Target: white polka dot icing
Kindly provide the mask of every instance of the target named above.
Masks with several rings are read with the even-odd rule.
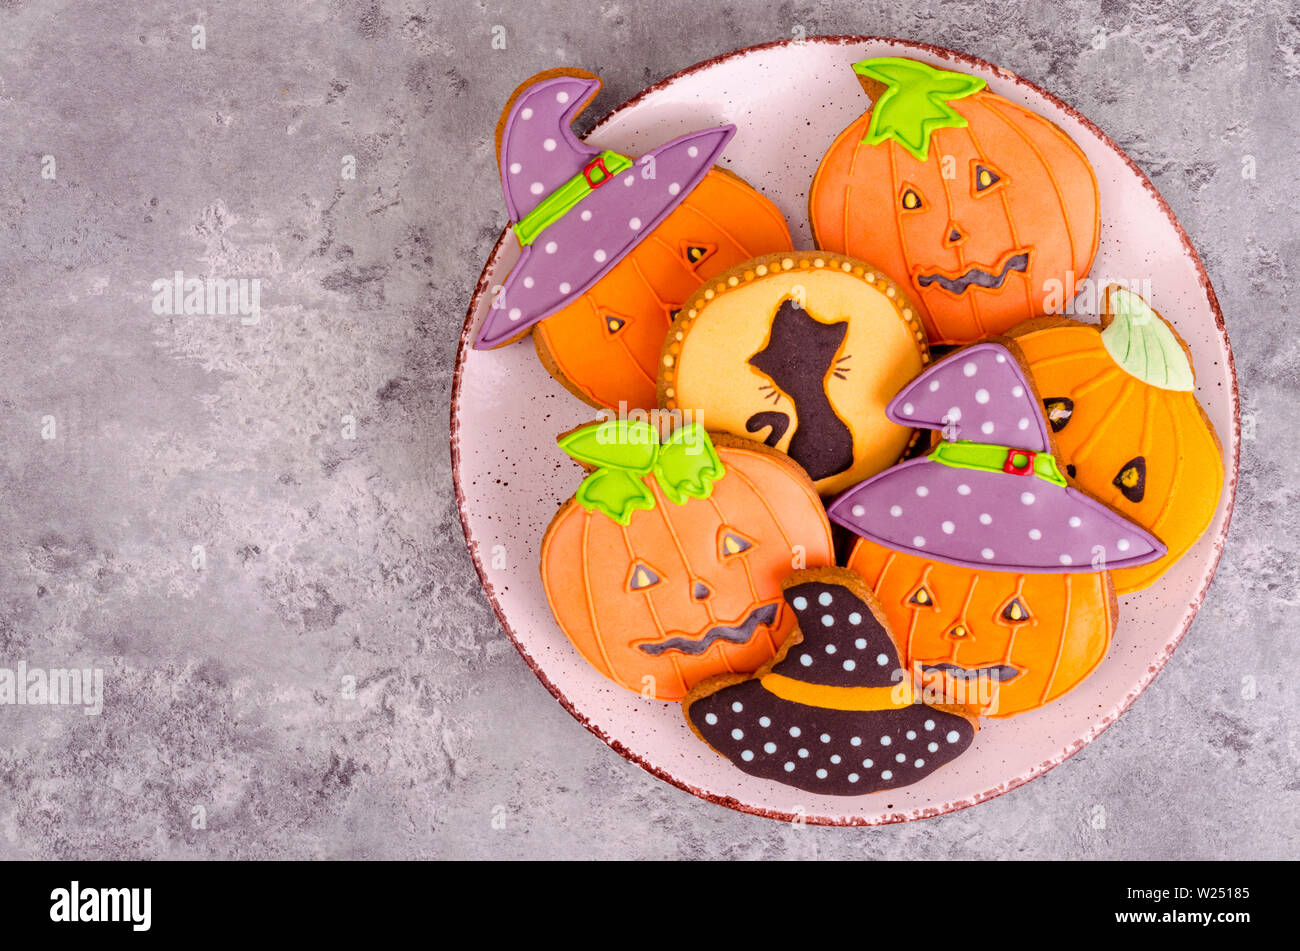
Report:
[[[972,732],[960,717],[915,704],[872,710],[823,709],[783,699],[756,678],[732,684],[687,705],[687,717],[708,743],[744,771],[802,789],[835,795],[855,795],[911,784],[965,750],[966,742],[945,744],[942,750],[929,750],[928,745],[951,730],[968,739]],[[890,670],[898,664],[892,638],[849,587],[811,581],[805,586],[786,592],[786,603],[794,610],[803,638],[800,650],[811,657],[836,657],[829,669],[824,660],[805,674],[794,655],[771,667],[771,672],[806,684],[840,686],[893,685]],[[880,665],[844,663],[845,651],[876,659]],[[888,762],[880,765],[862,754],[876,743]],[[847,623],[850,613],[858,616],[858,626]],[[820,622],[827,614],[834,622],[828,627]]]

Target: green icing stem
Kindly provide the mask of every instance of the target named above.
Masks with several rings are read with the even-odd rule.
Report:
[[[545,198],[542,202],[515,225],[514,230],[522,246],[529,246],[547,228],[556,223],[605,181],[630,167],[633,163],[629,157],[607,150],[598,155],[608,172],[608,177],[598,180],[594,187],[581,172],[566,182]]]
[[[927,161],[932,132],[938,129],[967,127],[968,121],[948,104],[980,91],[988,85],[982,78],[940,69],[907,58],[886,57],[863,60],[852,66],[859,75],[886,85],[887,89],[873,104],[869,127],[863,143],[875,145],[892,138],[920,162]]]
[[[1194,374],[1185,352],[1170,327],[1141,297],[1125,288],[1113,285],[1107,289],[1107,311],[1113,317],[1101,334],[1103,345],[1117,365],[1136,378],[1154,387],[1174,391],[1194,391]]]
[[[1028,453],[1005,446],[965,441],[941,442],[926,458],[951,467],[1003,473],[1009,451],[1019,455],[1021,461],[1027,458]],[[1067,486],[1066,479],[1061,475],[1055,459],[1050,453],[1040,452],[1035,455],[1033,476],[1061,487]]]

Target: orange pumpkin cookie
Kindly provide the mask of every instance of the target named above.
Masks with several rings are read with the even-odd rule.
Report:
[[[1115,596],[1108,568],[1138,567],[1162,557],[1167,549],[1158,538],[1074,486],[1059,464],[1049,422],[1018,348],[1012,341],[993,340],[966,347],[933,364],[892,399],[887,413],[899,422],[942,431],[943,439],[925,455],[906,461],[850,489],[829,505],[829,518],[860,536],[847,564],[869,581],[900,641],[900,650],[919,676],[940,678],[958,701],[988,716],[1009,716],[1046,704],[1081,682],[1103,658],[1115,628]]]
[[[830,528],[819,498],[805,474],[784,455],[752,442],[709,436],[698,423],[684,426],[661,445],[658,431],[648,423],[622,420],[591,424],[564,436],[558,441],[565,452],[594,470],[552,520],[542,544],[541,572],[548,601],[560,628],[595,669],[624,687],[662,700],[680,700],[694,684],[717,674],[752,671],[771,659],[793,629],[794,617],[781,601],[781,582],[793,568],[830,565],[834,561]]]
[[[825,155],[810,190],[810,215],[818,246],[875,261],[886,275],[912,289],[932,344],[962,344],[1002,332],[1022,320],[1046,313],[1061,283],[1082,281],[1091,267],[1099,239],[1099,200],[1096,180],[1088,160],[1069,136],[1052,122],[987,90],[984,79],[899,57],[862,60],[853,67],[874,105],[840,134]]]
[[[1145,565],[1115,570],[1112,575],[1119,595],[1141,590],[1153,583],[1199,539],[1215,514],[1224,479],[1223,453],[1214,429],[1194,396],[1195,379],[1188,348],[1165,319],[1136,294],[1117,284],[1105,288],[1101,327],[1062,318],[1042,318],[1013,329],[1010,334],[1019,345],[1041,393],[1063,466],[1079,486],[1161,538],[1169,548],[1166,555]]]
[[[1107,572],[1057,575],[977,570],[893,550],[863,539],[856,543],[846,564],[869,582],[895,635],[901,653],[912,672],[925,680],[940,677],[948,700],[990,717],[1007,717],[1050,703],[1085,679],[1104,658],[1116,626],[1117,611],[1113,585]]]
[[[746,773],[808,791],[833,795],[858,795],[903,787],[918,781],[967,750],[978,729],[978,719],[963,711],[930,706],[899,667],[899,654],[879,603],[861,577],[842,568],[798,571],[784,582],[784,597],[799,623],[776,659],[751,676],[723,675],[699,684],[682,701],[687,722],[698,736]]]
[[[532,330],[541,362],[574,395],[598,407],[652,408],[655,394],[656,364],[668,325],[688,294],[702,281],[754,255],[792,247],[787,225],[773,204],[734,175],[713,167],[736,127],[724,126],[684,135],[636,159],[584,144],[569,127],[601,87],[597,77],[578,70],[551,70],[529,79],[512,94],[497,129],[498,162],[510,220],[523,251],[496,295],[476,337],[475,348],[490,349],[515,341]]]
[[[842,256],[808,251],[765,256],[745,263],[707,282],[685,305],[665,340],[659,375],[660,405],[690,411],[711,429],[755,440],[786,452],[807,471],[822,495],[832,494],[895,463],[907,449],[914,430],[887,419],[884,407],[889,397],[922,370],[929,351],[913,304],[897,286],[869,264]]]

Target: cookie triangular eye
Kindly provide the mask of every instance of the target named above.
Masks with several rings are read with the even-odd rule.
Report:
[[[1050,397],[1043,400],[1047,418],[1053,432],[1058,433],[1066,427],[1071,420],[1074,408],[1074,404],[1071,399],[1063,397]]]
[[[752,549],[754,543],[748,538],[735,530],[724,527],[719,533],[718,540],[719,558],[726,559]]]
[[[655,570],[643,562],[635,562],[631,568],[627,582],[627,586],[630,591],[636,591],[648,589],[660,583],[662,579]]]
[[[919,193],[915,188],[905,185],[902,190],[900,196],[900,204],[904,210],[913,211],[921,209],[924,203]]]
[[[1028,609],[1020,598],[1015,597],[1005,605],[1000,615],[1002,619],[1011,623],[1016,624],[1025,622],[1031,619],[1031,615]]]
[[[1125,463],[1112,482],[1129,502],[1139,503],[1144,499],[1145,490],[1146,462],[1144,456],[1138,456]]]
[[[697,267],[713,255],[716,250],[716,245],[702,242],[694,242],[689,241],[681,243],[681,252],[683,257],[692,268]]]
[[[930,608],[935,607],[933,596],[926,586],[922,585],[916,588],[908,599],[907,603],[914,606]]]
[[[992,187],[1002,180],[1001,176],[988,167],[982,164],[976,163],[973,170],[974,187],[976,192],[982,192]]]
[[[611,314],[605,314],[603,317],[607,333],[611,336],[615,335],[623,329],[627,324],[627,319]]]

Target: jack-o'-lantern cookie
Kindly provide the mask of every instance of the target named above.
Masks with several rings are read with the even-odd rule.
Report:
[[[775,655],[795,622],[781,600],[781,583],[794,567],[831,565],[834,560],[830,528],[822,504],[806,475],[784,455],[755,443],[707,434],[698,423],[680,427],[662,446],[658,430],[646,422],[620,420],[590,424],[560,438],[560,447],[593,471],[554,517],[542,543],[541,571],[548,601],[561,630],[598,671],[626,688],[664,700],[680,700],[693,685],[715,674],[752,671]]]
[[[659,375],[660,405],[696,412],[709,429],[757,440],[787,453],[807,471],[822,495],[832,494],[895,463],[907,449],[914,430],[887,419],[884,408],[890,396],[920,372],[928,358],[928,346],[913,305],[901,289],[869,264],[842,256],[809,251],[765,256],[746,263],[704,284],[685,305],[665,340]]]
[[[1168,547],[1167,555],[1145,565],[1115,570],[1114,580],[1119,595],[1139,590],[1156,581],[1206,530],[1216,511],[1224,477],[1222,451],[1215,431],[1195,397],[1195,379],[1188,348],[1166,320],[1135,293],[1117,284],[1105,289],[1101,327],[1064,318],[1043,318],[1025,323],[1009,332],[1020,348],[1039,388],[1064,468],[1079,486],[1161,538]]]
[[[1018,349],[1009,341],[993,341],[965,347],[929,368],[891,400],[887,413],[898,422],[942,431],[944,439],[924,456],[909,460],[845,492],[828,509],[829,518],[860,536],[848,563],[870,583],[901,642],[907,663],[944,680],[948,690],[987,715],[1008,716],[1048,703],[1081,681],[1102,660],[1115,627],[1115,599],[1109,569],[1142,566],[1165,555],[1163,542],[1071,484],[1059,467],[1049,424]]]
[[[488,350],[512,342],[531,330],[541,361],[562,384],[585,402],[604,407],[652,408],[655,395],[656,364],[667,328],[689,294],[700,282],[758,254],[792,247],[786,221],[772,203],[734,175],[713,166],[736,129],[729,125],[683,135],[637,158],[584,144],[569,127],[601,87],[597,76],[577,70],[551,70],[530,78],[515,91],[502,114],[496,137],[500,174],[512,226],[523,251],[494,298],[474,345]]]
[[[889,622],[867,584],[852,571],[832,568],[797,572],[784,583],[784,598],[799,623],[776,660],[749,677],[737,675],[715,677],[695,687],[684,700],[684,715],[698,736],[746,773],[809,791],[834,795],[858,795],[903,787],[916,782],[966,751],[979,727],[976,718],[955,709],[924,705],[909,676],[900,675],[899,651],[888,629]]]
[[[876,58],[852,66],[874,105],[840,134],[824,156],[810,190],[810,215],[818,246],[874,261],[888,276],[908,287],[919,306],[931,344],[963,344],[1005,331],[1022,320],[1049,312],[1049,302],[1065,281],[1081,281],[1091,267],[1099,239],[1099,194],[1091,164],[1070,137],[1052,122],[988,90],[983,79],[904,58]]]

